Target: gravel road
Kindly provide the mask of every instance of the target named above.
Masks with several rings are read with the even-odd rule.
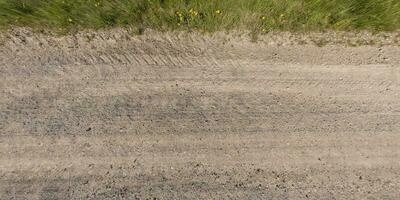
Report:
[[[335,38],[323,46],[317,45],[311,36],[293,36],[289,34],[266,36],[255,44],[245,37],[219,34],[212,36],[176,33],[150,33],[143,36],[133,36],[122,30],[87,33],[61,37],[45,35],[17,28],[0,36],[0,199],[400,199],[400,47],[395,43],[387,43],[387,38],[394,40],[400,36],[394,34],[389,37],[367,36],[365,41],[384,41],[379,45],[354,45],[335,43]],[[349,40],[363,38],[356,35]]]

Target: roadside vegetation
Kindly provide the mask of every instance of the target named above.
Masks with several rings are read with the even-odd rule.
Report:
[[[49,29],[59,32],[67,32],[85,29],[103,29],[117,27],[130,27],[140,33],[147,28],[163,31],[174,30],[181,30],[207,32],[236,29],[243,30],[250,30],[253,34],[266,33],[270,31],[313,31],[334,30],[355,31],[359,30],[380,31],[391,31],[400,29],[400,0],[0,0],[0,29],[6,29],[13,26],[24,26],[36,29]]]

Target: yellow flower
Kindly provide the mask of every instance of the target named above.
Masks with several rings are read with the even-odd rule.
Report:
[[[68,22],[72,22],[73,20],[70,18],[68,18]]]
[[[262,16],[261,19],[264,20],[267,18],[264,16]]]
[[[189,12],[192,16],[197,16],[198,14],[198,12],[192,9],[190,9]]]
[[[216,10],[215,13],[217,14],[221,14],[222,13],[221,10]]]
[[[267,29],[263,28],[262,31],[262,32],[266,33],[264,32],[267,32]]]

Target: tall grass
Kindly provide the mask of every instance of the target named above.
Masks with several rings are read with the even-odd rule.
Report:
[[[255,33],[261,33],[276,30],[299,31],[344,30],[355,30],[388,31],[400,29],[400,0],[0,0],[0,28],[6,28],[12,26],[26,26],[38,29],[50,29],[58,31],[65,31],[85,29],[101,29],[115,27],[133,27],[140,32],[147,28],[164,31],[169,30],[194,30],[204,32],[210,32],[220,30],[240,29],[249,30]]]

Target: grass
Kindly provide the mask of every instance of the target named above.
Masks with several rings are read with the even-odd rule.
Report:
[[[182,30],[206,32],[235,29],[248,30],[254,33],[265,33],[271,31],[313,31],[334,30],[355,31],[359,30],[380,31],[391,31],[400,29],[400,0],[0,0],[0,29],[6,29],[12,26],[25,26],[37,29],[50,29],[55,31],[64,32],[86,29],[103,29],[117,27],[132,27],[140,33],[147,28],[163,31],[174,30]]]

